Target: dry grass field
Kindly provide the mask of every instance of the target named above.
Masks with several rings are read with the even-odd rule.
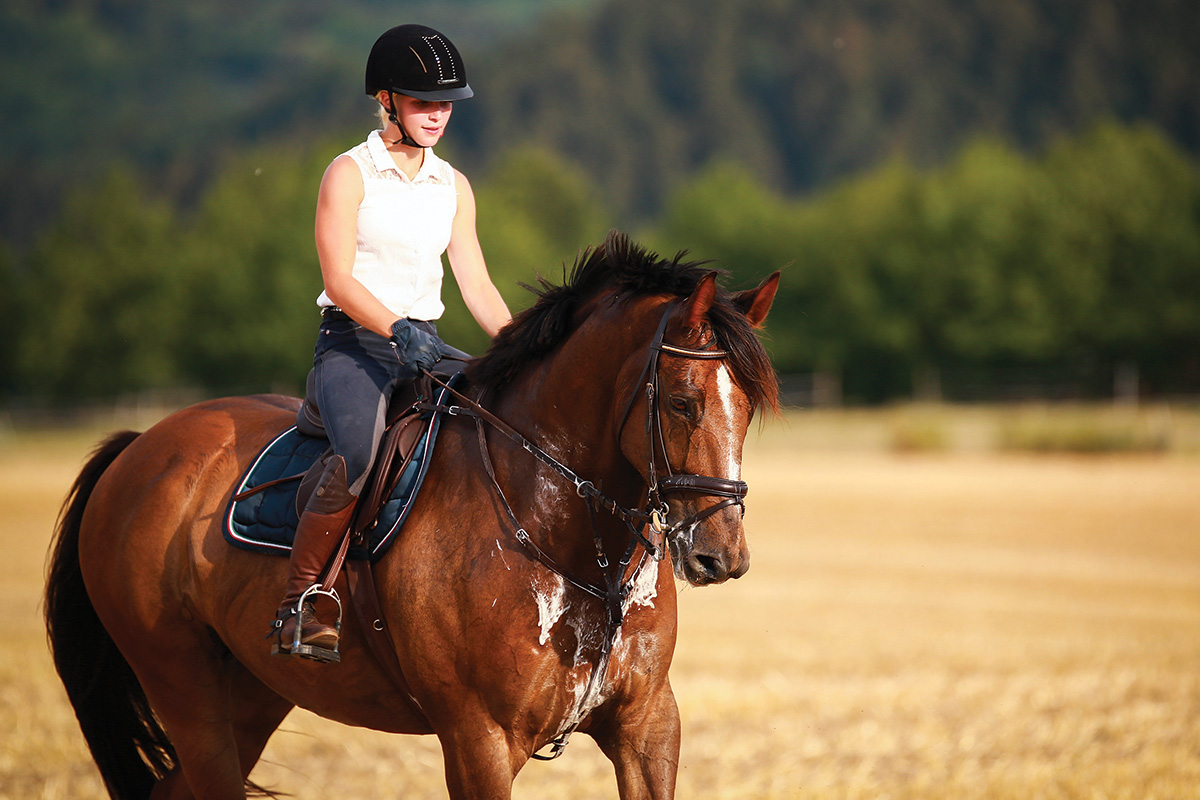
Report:
[[[1032,454],[1004,449],[1010,430],[1034,424],[999,411],[795,412],[750,434],[745,471],[751,490],[747,519],[755,566],[741,582],[681,593],[681,637],[672,676],[683,719],[680,798],[1159,798],[1195,798],[1200,794],[1200,416],[1160,408],[1134,413],[1121,425],[1150,444],[1107,455]],[[39,607],[46,546],[59,502],[95,437],[79,433],[5,433],[0,429],[0,534],[6,578],[0,582],[0,616],[7,636],[0,665],[0,800],[104,796],[46,652]],[[298,797],[444,797],[437,741],[352,730],[296,712],[273,740],[255,778]],[[615,798],[611,769],[587,737],[577,737],[559,762],[529,765],[517,780],[517,798]]]

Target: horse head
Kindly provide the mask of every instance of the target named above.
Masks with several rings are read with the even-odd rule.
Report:
[[[719,286],[717,273],[699,262],[663,259],[614,232],[602,245],[584,252],[562,286],[542,280],[538,301],[502,330],[487,355],[473,363],[469,375],[476,385],[505,389],[500,398],[502,413],[520,419],[546,445],[571,439],[553,448],[557,454],[586,455],[589,472],[614,500],[626,522],[637,516],[651,520],[651,538],[671,552],[676,576],[700,586],[744,575],[750,563],[741,519],[746,488],[740,477],[742,446],[751,419],[758,407],[777,407],[777,383],[771,363],[755,331],[762,326],[778,288],[779,272],[754,289],[734,294]],[[593,524],[627,538],[626,524],[608,519]],[[543,504],[560,510],[573,501],[567,496],[564,502]],[[592,548],[589,541],[577,543],[583,553]]]
[[[666,540],[676,576],[694,585],[714,584],[746,574],[750,563],[742,519],[747,486],[741,479],[742,446],[756,407],[763,402],[774,404],[774,376],[762,374],[770,366],[753,331],[762,326],[778,288],[778,271],[755,289],[731,295],[719,288],[716,271],[707,273],[686,298],[668,299],[634,392],[645,395],[629,403],[621,431],[622,447],[627,459],[644,472],[654,512],[653,527]]]

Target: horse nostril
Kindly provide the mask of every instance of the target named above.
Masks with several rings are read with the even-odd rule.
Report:
[[[723,560],[718,556],[702,554],[692,554],[688,559],[697,583],[713,583],[723,581],[729,576]]]

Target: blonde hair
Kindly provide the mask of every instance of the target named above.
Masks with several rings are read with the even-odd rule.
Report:
[[[386,129],[389,122],[389,113],[383,102],[383,97],[389,93],[385,90],[381,90],[373,96],[378,101],[378,106],[376,110],[381,128]]]

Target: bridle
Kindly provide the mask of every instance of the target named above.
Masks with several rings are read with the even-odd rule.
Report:
[[[644,386],[647,408],[645,429],[648,454],[648,492],[647,509],[651,512],[651,528],[662,533],[664,542],[670,543],[680,531],[690,527],[732,505],[737,505],[744,515],[744,500],[749,490],[744,481],[692,474],[679,474],[672,470],[666,448],[659,403],[660,396],[658,368],[661,355],[702,360],[716,360],[728,358],[728,351],[708,348],[696,349],[667,344],[663,339],[673,303],[665,311],[652,341],[646,363],[627,401],[617,431],[620,436],[638,396],[638,387]],[[722,501],[665,528],[669,507],[662,495],[688,493],[723,497]],[[666,475],[659,480],[656,463],[660,452]]]
[[[550,755],[532,754],[538,760],[551,760],[561,755],[571,734],[583,720],[583,712],[601,689],[615,637],[623,621],[624,604],[647,557],[660,561],[682,531],[735,504],[743,513],[748,487],[744,481],[676,472],[671,468],[662,427],[659,399],[659,363],[662,356],[706,360],[727,359],[728,351],[708,348],[692,349],[666,343],[663,339],[672,312],[678,303],[672,300],[664,310],[640,374],[626,402],[616,431],[619,439],[639,395],[644,393],[647,407],[646,419],[648,491],[645,508],[630,508],[620,504],[481,405],[435,377],[430,378],[448,390],[462,405],[416,404],[420,409],[474,417],[483,464],[520,545],[537,561],[579,589],[603,601],[607,609],[606,632],[598,661],[574,718],[551,744]],[[561,566],[532,540],[518,519],[497,478],[486,439],[485,423],[510,439],[549,468],[573,484],[577,495],[585,501],[591,520],[597,563],[604,578],[603,584],[582,579]],[[628,545],[615,567],[611,566],[599,533],[598,514],[603,509],[623,521],[629,534]],[[686,493],[723,498],[719,502],[669,525],[669,506],[663,496]],[[628,580],[623,580],[639,544],[643,550]],[[663,475],[659,478],[658,455],[662,455]],[[648,525],[651,539],[640,532]]]

